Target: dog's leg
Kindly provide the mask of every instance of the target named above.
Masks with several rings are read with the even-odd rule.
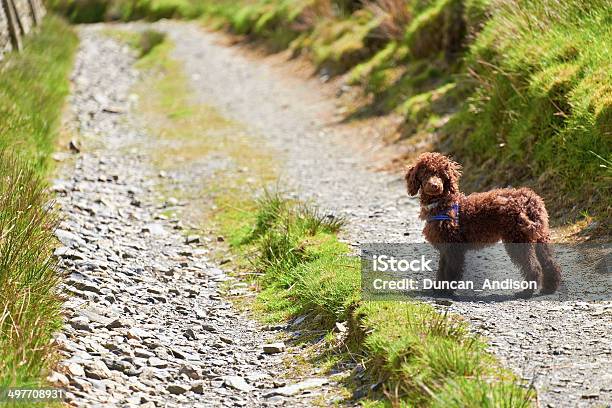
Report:
[[[447,272],[446,270],[448,267],[446,249],[442,246],[440,249],[439,247],[440,257],[436,278],[437,281],[446,281],[447,279]]]
[[[541,267],[543,274],[541,292],[544,294],[550,294],[555,292],[558,288],[561,278],[561,270],[559,266],[553,258],[551,249],[548,243],[536,243],[536,255]]]
[[[461,280],[464,270],[465,254],[465,250],[461,244],[453,244],[448,247],[447,258],[447,280],[454,282]]]
[[[535,244],[529,243],[505,243],[506,250],[511,259],[516,265],[520,267],[522,275],[526,281],[532,282],[536,282],[538,288],[540,287],[542,279],[542,270],[537,258],[536,253]],[[518,297],[523,298],[528,298],[532,296],[535,290],[531,289],[527,289],[515,295]]]
[[[454,289],[452,289],[453,284],[460,280],[463,275],[465,256],[465,251],[461,245],[454,244],[450,244],[445,246],[444,250],[442,251],[444,260],[444,269],[439,270],[438,280],[439,280],[449,285],[447,288],[440,290],[440,292],[451,297],[454,293]]]
[[[437,285],[446,284],[448,272],[447,271],[448,267],[448,263],[447,258],[448,258],[446,245],[436,247],[439,251],[440,257],[438,267],[436,274],[436,279]],[[453,293],[443,289],[438,286],[436,286],[432,291],[434,296],[449,296]]]

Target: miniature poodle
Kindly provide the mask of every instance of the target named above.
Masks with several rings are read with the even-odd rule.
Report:
[[[440,153],[422,153],[415,164],[409,168],[406,175],[407,188],[409,195],[416,196],[420,189],[421,219],[428,221],[423,231],[425,238],[441,252],[437,280],[448,282],[456,282],[462,279],[466,250],[477,249],[502,241],[511,260],[520,268],[525,280],[536,282],[541,293],[547,294],[556,292],[560,282],[560,268],[552,257],[552,251],[549,245],[550,237],[547,212],[542,198],[529,188],[506,188],[471,194],[467,196],[460,192],[458,182],[461,175],[461,166]],[[520,297],[531,297],[534,291],[529,289],[520,293]],[[512,245],[519,243],[526,245]]]

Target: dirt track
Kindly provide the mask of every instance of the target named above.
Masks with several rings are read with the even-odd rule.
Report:
[[[417,201],[406,197],[402,174],[386,174],[369,171],[367,160],[346,147],[346,130],[330,123],[337,106],[318,87],[316,78],[308,81],[290,77],[266,63],[247,58],[236,49],[222,45],[218,34],[204,32],[195,25],[163,22],[155,24],[157,29],[166,31],[177,45],[172,56],[182,63],[199,101],[217,108],[226,116],[243,125],[252,133],[259,136],[268,149],[275,152],[282,181],[299,197],[312,200],[327,210],[346,216],[350,222],[345,238],[357,247],[361,242],[422,242],[421,223],[417,218]],[[451,312],[460,314],[471,322],[475,330],[489,338],[491,351],[518,374],[536,383],[541,406],[604,406],[612,404],[612,350],[609,338],[612,328],[610,302],[564,302],[511,300],[503,302],[454,301],[448,308]],[[199,180],[193,169],[185,168],[185,177]],[[73,203],[68,202],[65,212],[71,213]],[[129,203],[124,200],[118,203],[119,210]],[[148,157],[138,157],[145,167]],[[101,128],[99,134],[104,135],[108,130]],[[207,169],[199,169],[202,178]],[[96,219],[86,221],[95,225]]]
[[[208,407],[312,406],[313,398],[326,405],[337,398],[334,379],[308,372],[296,374],[287,371],[283,362],[301,351],[288,345],[286,349],[276,346],[267,351],[263,346],[282,340],[282,326],[264,327],[236,310],[221,294],[225,286],[236,292],[244,291],[244,286],[229,277],[209,259],[211,244],[205,234],[183,233],[186,228],[177,217],[165,215],[186,206],[185,202],[166,197],[158,191],[171,182],[152,166],[148,153],[152,138],[136,124],[131,89],[140,76],[133,66],[135,56],[127,48],[101,34],[98,25],[80,29],[81,44],[73,76],[72,115],[71,124],[79,133],[85,147],[74,163],[67,162],[54,186],[64,219],[56,233],[63,246],[56,251],[67,277],[63,290],[70,298],[65,304],[67,327],[57,338],[65,358],[51,380],[68,390],[69,401],[73,406]]]
[[[315,79],[307,81],[286,77],[269,65],[246,58],[237,50],[220,45],[220,37],[188,25],[162,24],[176,42],[175,57],[184,62],[187,73],[200,79],[193,86],[203,102],[219,107],[225,115],[250,126],[270,145],[283,152],[284,174],[301,197],[311,198],[325,208],[348,217],[350,221],[348,239],[355,244],[370,242],[422,242],[421,221],[417,220],[417,201],[406,197],[402,174],[384,174],[368,171],[368,163],[346,147],[346,131],[325,121],[336,108],[333,102],[320,91]],[[491,349],[518,374],[536,383],[542,405],[562,406],[603,405],[612,404],[612,346],[608,340],[612,327],[610,303],[566,302],[537,302],[515,300],[495,303],[455,302],[448,309],[462,315],[471,321],[476,329],[490,339]]]

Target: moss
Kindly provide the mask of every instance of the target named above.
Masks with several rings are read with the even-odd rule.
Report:
[[[549,97],[555,99],[563,99],[567,98],[567,93],[573,88],[580,73],[580,66],[570,63],[566,63],[552,66],[537,73],[530,78],[530,92],[534,95],[544,97]]]
[[[372,20],[362,14],[357,14],[349,19],[340,21],[328,20],[318,25],[310,36],[310,41],[306,40],[302,45],[306,45],[311,50],[314,62],[320,67],[324,67],[334,73],[338,73],[346,71],[351,66],[367,57],[370,53],[366,44],[369,33],[379,24],[379,20]]]
[[[392,41],[386,45],[383,49],[376,53],[373,57],[366,61],[355,66],[348,74],[348,82],[353,85],[362,83],[373,74],[374,71],[378,72],[391,61],[398,48],[398,42]]]
[[[612,118],[611,114],[612,104],[612,84],[610,81],[610,72],[612,69],[612,64],[608,64],[592,72],[580,82],[572,91],[571,97],[582,102],[577,108],[582,110],[581,114],[585,115],[592,114],[594,121],[595,129],[602,140],[609,140],[612,135]]]
[[[601,136],[601,138],[610,138],[612,135],[612,89],[608,88],[606,97],[599,100],[597,106],[594,111],[595,115],[595,122],[596,128],[598,132]]]
[[[440,102],[457,88],[455,83],[449,83],[436,89],[413,96],[401,105],[399,109],[402,114],[406,117],[406,123],[416,126],[421,123],[426,123],[428,117],[435,113],[442,113],[440,108]]]
[[[428,58],[443,53],[449,58],[455,55],[462,48],[465,34],[465,23],[463,19],[463,8],[461,0],[437,0],[432,6],[416,17],[408,28],[406,34],[406,41],[410,50],[411,55],[415,58]]]

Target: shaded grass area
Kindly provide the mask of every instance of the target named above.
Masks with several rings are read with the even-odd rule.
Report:
[[[573,223],[588,214],[608,226],[612,212],[610,184],[612,176],[612,80],[610,74],[612,22],[607,1],[572,0],[560,3],[554,0],[495,2],[487,0],[380,0],[354,3],[350,6],[335,0],[288,1],[284,0],[234,2],[219,0],[207,2],[204,9],[206,23],[264,43],[271,52],[289,48],[293,53],[308,56],[323,75],[345,74],[346,82],[360,88],[366,101],[347,114],[346,121],[395,112],[405,118],[395,142],[409,144],[414,150],[402,160],[409,161],[421,150],[437,150],[452,154],[466,165],[465,187],[469,191],[512,185],[528,185],[543,195],[549,204],[556,224]]]
[[[53,150],[64,98],[68,92],[68,76],[77,41],[75,35],[65,23],[55,17],[47,16],[38,31],[26,39],[23,53],[9,53],[0,66],[0,183],[0,388],[8,386],[39,386],[44,384],[45,372],[53,362],[52,334],[61,328],[60,299],[57,293],[59,278],[52,258],[53,236],[52,231],[55,225],[55,216],[49,205],[51,198],[46,192],[45,172],[48,168],[47,158]]]
[[[306,323],[315,320],[317,329],[327,331],[331,339],[336,322],[346,322],[348,331],[342,344],[328,350],[326,359],[334,366],[357,356],[366,371],[368,379],[365,388],[370,389],[370,384],[375,384],[366,401],[366,406],[416,406],[449,407],[483,406],[525,407],[533,405],[534,391],[523,387],[486,352],[483,340],[469,333],[465,322],[454,316],[440,314],[431,306],[416,302],[362,301],[360,295],[360,264],[358,258],[349,255],[349,248],[335,237],[343,224],[342,220],[313,208],[268,192],[250,203],[243,201],[241,210],[220,203],[217,220],[233,249],[244,256],[250,256],[252,267],[261,272],[256,282],[259,287],[258,306],[267,320],[276,321],[307,315]],[[349,387],[355,388],[356,384],[349,381]]]

